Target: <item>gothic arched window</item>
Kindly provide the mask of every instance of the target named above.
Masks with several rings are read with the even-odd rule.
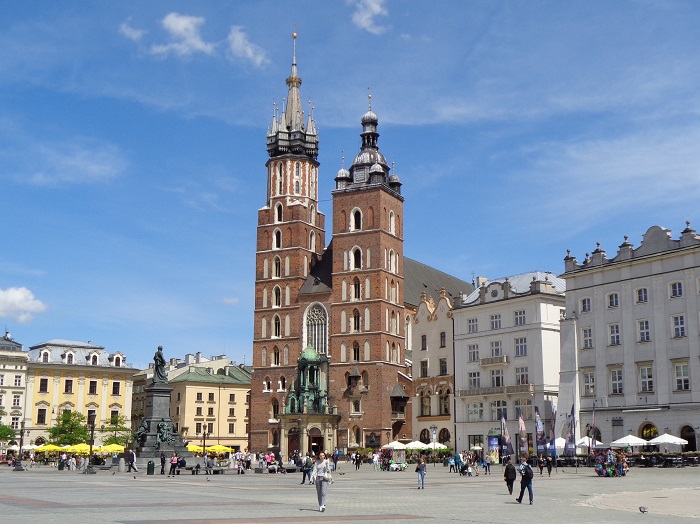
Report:
[[[319,304],[313,304],[307,312],[306,324],[307,336],[307,343],[313,347],[318,354],[327,354],[327,331],[328,319],[325,309]]]

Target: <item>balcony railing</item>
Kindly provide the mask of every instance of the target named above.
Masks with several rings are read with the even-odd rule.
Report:
[[[488,366],[497,365],[508,364],[509,360],[507,355],[503,355],[499,356],[480,358],[480,366]]]
[[[517,385],[494,387],[470,389],[461,389],[457,391],[457,397],[468,397],[492,395],[515,394],[527,393],[534,394],[535,390],[535,384],[523,384],[521,385]]]
[[[406,415],[405,412],[398,412],[392,411],[391,418],[393,420],[404,420],[406,419]]]

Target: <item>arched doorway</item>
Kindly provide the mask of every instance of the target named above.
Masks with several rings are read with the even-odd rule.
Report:
[[[300,432],[298,427],[293,427],[288,431],[287,440],[287,449],[290,456],[296,451],[302,451],[300,448]]]
[[[439,433],[438,436],[438,442],[445,445],[449,444],[449,443],[451,436],[449,430],[446,428],[442,428]]]
[[[696,435],[694,430],[692,426],[684,426],[681,430],[680,437],[688,441],[688,444],[682,446],[682,452],[692,452],[697,451]]]
[[[316,456],[320,451],[325,451],[324,447],[323,436],[321,432],[318,428],[314,427],[309,430],[309,451],[313,451]]]
[[[589,433],[589,437],[599,442],[603,442],[601,433],[599,427],[595,427],[590,429]]]

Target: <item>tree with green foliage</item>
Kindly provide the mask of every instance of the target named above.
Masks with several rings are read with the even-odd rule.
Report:
[[[118,415],[110,419],[109,424],[100,429],[102,436],[102,441],[103,445],[118,444],[126,447],[133,439],[131,429],[127,424],[124,416]]]
[[[90,438],[90,429],[86,424],[86,417],[80,413],[75,411],[63,410],[58,413],[56,424],[47,430],[50,440],[57,445],[62,446],[89,442]]]
[[[14,440],[17,434],[17,430],[8,425],[0,424],[0,441],[9,441]]]

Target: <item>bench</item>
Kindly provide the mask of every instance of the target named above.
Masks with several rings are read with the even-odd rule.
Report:
[[[295,466],[287,466],[283,469],[285,469],[287,473],[293,473],[297,472],[297,467]]]

